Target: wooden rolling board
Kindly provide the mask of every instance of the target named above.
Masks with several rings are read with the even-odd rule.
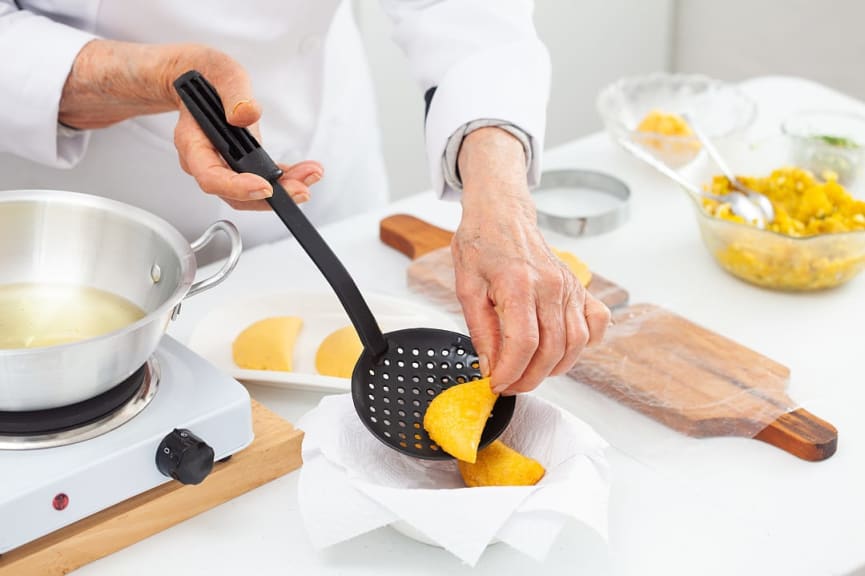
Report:
[[[380,222],[380,238],[382,242],[404,254],[414,260],[432,251],[449,246],[453,233],[410,215],[400,214],[387,217]],[[593,273],[592,279],[586,289],[612,309],[627,304],[629,297],[628,292],[621,287],[597,274]]]
[[[190,486],[171,481],[0,556],[0,576],[48,576],[63,575],[148,537],[253,489],[300,467],[303,432],[253,400],[253,423],[255,438],[251,445],[225,462],[217,463],[209,476],[200,485]]]
[[[788,368],[747,348],[659,307],[648,304],[640,304],[617,310],[614,314],[615,325],[610,328],[604,342],[583,352],[579,362],[569,373],[571,377],[676,430],[694,437],[727,436],[755,437],[806,460],[817,461],[829,458],[837,448],[837,431],[833,426],[796,405],[787,395],[785,389],[789,374]]]

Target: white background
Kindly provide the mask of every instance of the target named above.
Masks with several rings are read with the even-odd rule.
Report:
[[[865,75],[861,74],[861,58],[865,53],[865,3],[860,0],[536,0],[535,19],[538,32],[550,50],[553,68],[553,82],[548,121],[547,147],[554,146],[602,128],[594,103],[598,90],[620,76],[663,70],[700,72],[731,81],[772,74],[796,75],[812,79],[861,99],[865,99]],[[390,23],[375,0],[355,0],[356,11],[375,80],[391,194],[394,199],[428,188],[429,184],[422,141],[423,95],[409,76],[405,58],[390,38]]]

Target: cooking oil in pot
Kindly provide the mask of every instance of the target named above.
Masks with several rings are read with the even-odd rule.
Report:
[[[0,285],[0,349],[34,348],[64,344],[92,338],[121,328],[136,321],[146,315],[142,309],[120,296],[94,288],[70,285],[31,283]]]

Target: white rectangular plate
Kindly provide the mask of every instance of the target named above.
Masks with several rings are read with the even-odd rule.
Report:
[[[219,368],[240,381],[282,388],[339,393],[349,392],[351,388],[350,380],[317,374],[315,367],[315,355],[322,340],[331,333],[351,323],[335,295],[326,293],[286,292],[228,303],[212,310],[196,327],[187,345]],[[304,320],[294,349],[293,372],[251,370],[241,369],[234,364],[232,356],[232,343],[240,332],[255,321],[274,316],[297,316]],[[415,327],[428,327],[459,331],[463,330],[454,319],[446,314],[410,301],[377,294],[364,295],[383,332]]]

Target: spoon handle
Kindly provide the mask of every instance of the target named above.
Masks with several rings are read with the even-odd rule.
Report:
[[[724,176],[728,179],[733,186],[738,185],[738,180],[724,160],[715,146],[703,131],[699,124],[689,115],[683,113],[683,118],[690,127],[699,141],[710,157],[719,168]]]
[[[268,180],[273,188],[273,195],[266,200],[324,276],[336,294],[356,330],[365,348],[375,359],[387,350],[387,343],[373,315],[356,284],[339,259],[279,182],[282,171],[263,149],[248,130],[231,125],[227,122],[223,105],[215,89],[199,72],[193,70],[182,75],[175,81],[174,86],[184,103],[209,139],[232,169],[238,172],[252,172]]]
[[[749,201],[753,203],[761,212],[766,222],[772,222],[774,219],[774,208],[770,200],[764,195],[752,190],[743,184],[733,172],[716,147],[703,131],[699,124],[691,117],[686,114],[682,116],[689,125],[697,138],[710,157],[718,167],[730,183],[732,187],[745,195]]]
[[[696,186],[682,177],[679,173],[668,166],[645,150],[640,146],[625,138],[619,139],[619,144],[629,152],[636,157],[677,183],[698,200],[706,195]]]

